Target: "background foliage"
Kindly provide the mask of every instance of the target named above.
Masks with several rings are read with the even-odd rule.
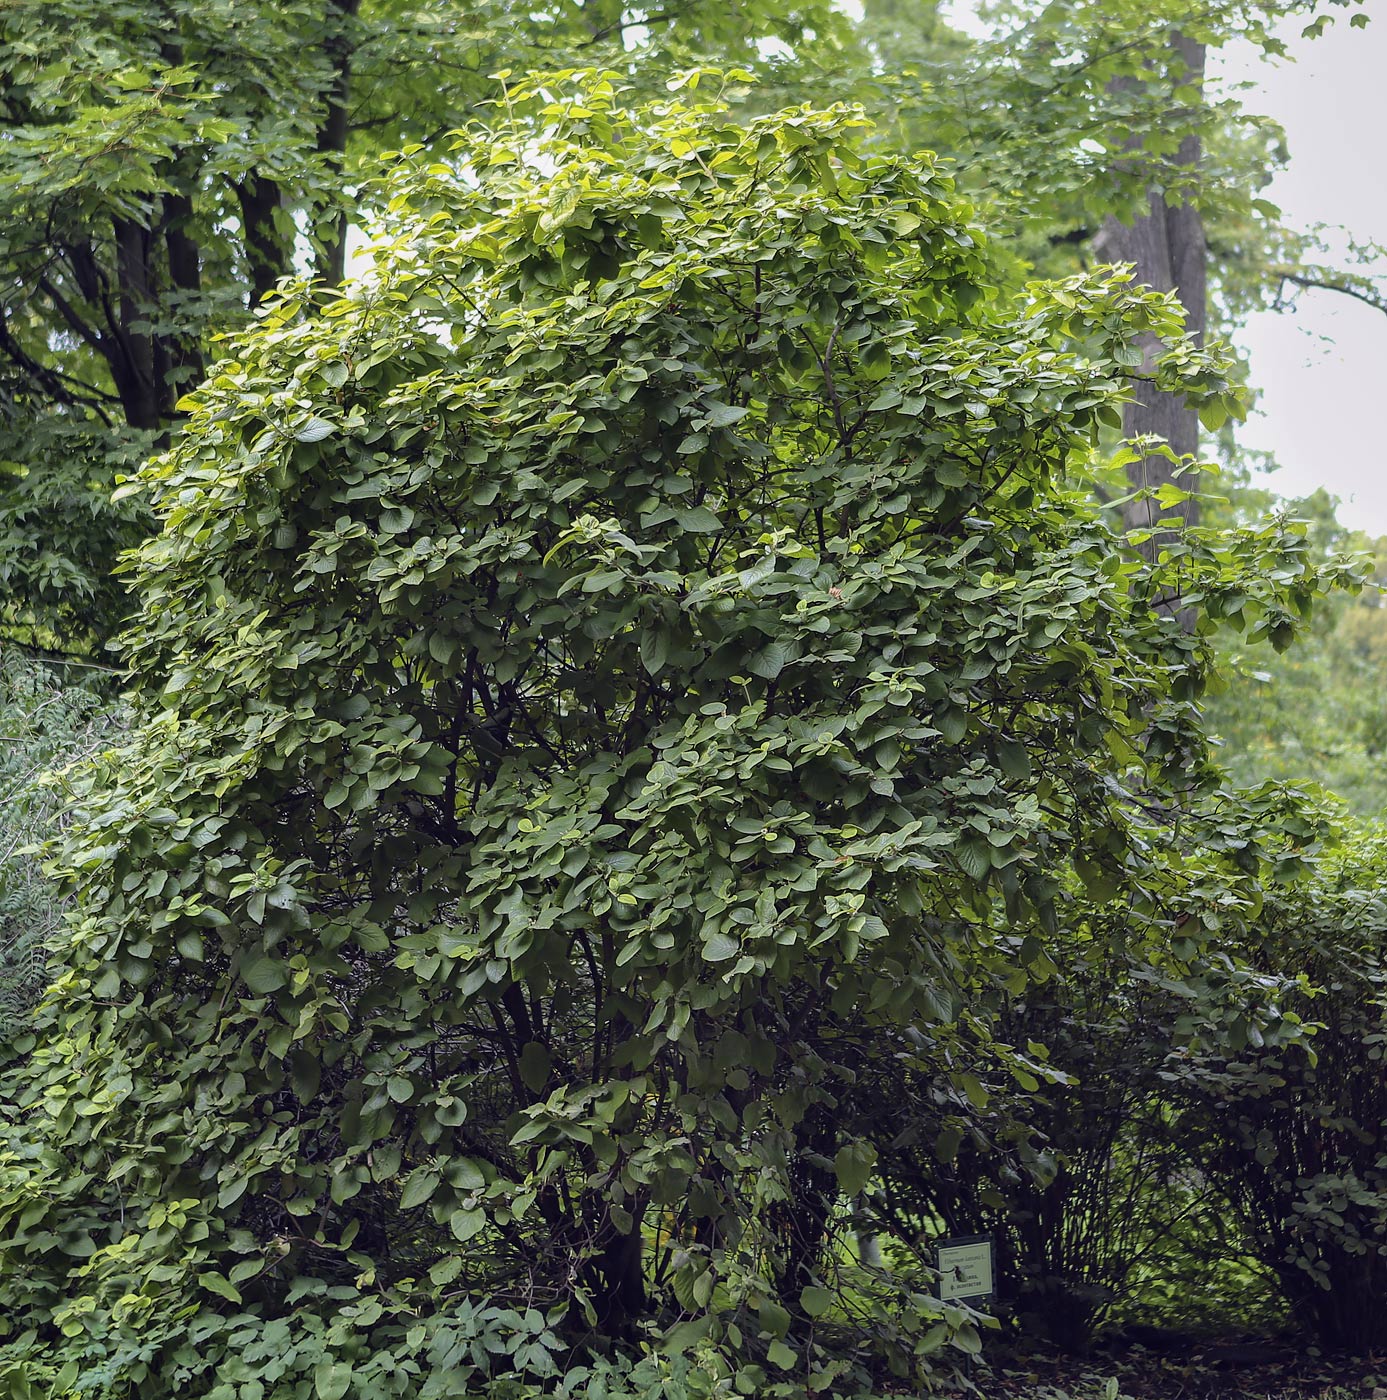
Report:
[[[61,927],[63,903],[52,882],[43,874],[39,846],[66,825],[70,782],[52,771],[67,769],[120,735],[123,708],[111,702],[100,686],[74,678],[74,669],[10,656],[0,666],[0,1041],[8,1041],[23,1030],[30,1009],[46,981],[47,958]]]
[[[1318,550],[1349,547],[1374,560],[1368,586],[1354,599],[1335,598],[1319,610],[1303,642],[1282,656],[1267,646],[1229,645],[1224,656],[1225,681],[1209,708],[1210,726],[1223,737],[1229,772],[1245,783],[1265,780],[1314,781],[1343,799],[1358,817],[1377,818],[1387,809],[1387,792],[1380,760],[1384,749],[1384,717],[1380,697],[1387,682],[1387,611],[1383,607],[1381,559],[1385,542],[1347,534],[1332,519],[1333,503],[1321,497],[1290,507],[1311,523]]]

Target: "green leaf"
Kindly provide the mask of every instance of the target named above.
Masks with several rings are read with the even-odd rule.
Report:
[[[679,1356],[707,1336],[713,1322],[711,1314],[700,1317],[687,1320],[667,1330],[660,1339],[660,1355]]]
[[[315,443],[324,439],[335,431],[335,426],[327,420],[320,417],[312,417],[295,435],[295,441],[302,443]]]
[[[727,427],[743,418],[749,411],[747,407],[730,405],[714,400],[704,405],[708,426],[715,429]]]
[[[460,1243],[465,1243],[471,1239],[485,1227],[486,1219],[484,1212],[478,1209],[459,1208],[453,1211],[449,1218],[450,1231]]]
[[[205,947],[203,937],[195,930],[184,930],[177,937],[175,945],[179,953],[190,961],[195,962],[203,962],[205,957]]]
[[[1014,781],[1023,781],[1031,776],[1031,766],[1029,754],[1024,744],[1019,741],[1010,739],[999,739],[996,746],[999,766],[1006,777]]]
[[[841,1147],[835,1155],[833,1166],[840,1188],[849,1196],[859,1195],[871,1176],[877,1160],[877,1151],[869,1142],[855,1141]]]
[[[316,1054],[304,1047],[295,1049],[291,1058],[290,1073],[291,1084],[296,1096],[302,1104],[309,1104],[318,1094],[321,1080],[321,1063]]]
[[[959,1126],[951,1124],[941,1129],[935,1140],[935,1156],[941,1163],[949,1163],[955,1160],[964,1137],[964,1130]]]
[[[535,1093],[542,1091],[548,1081],[551,1071],[551,1058],[549,1050],[539,1042],[531,1041],[523,1047],[519,1060],[519,1071],[522,1081],[528,1089]]]
[[[777,678],[787,664],[794,659],[796,652],[794,644],[787,641],[771,641],[747,661],[747,668],[755,674],[769,680]]]
[[[990,1096],[979,1080],[971,1073],[963,1072],[956,1076],[957,1082],[964,1092],[970,1103],[977,1109],[981,1111],[987,1109],[990,1101]]]
[[[703,944],[703,957],[708,962],[724,962],[736,957],[741,950],[740,941],[728,934],[720,931],[711,935]]]
[[[640,644],[640,653],[642,665],[646,672],[653,677],[659,674],[665,667],[669,654],[669,636],[664,630],[651,629],[641,633]]]
[[[265,995],[280,989],[287,980],[286,971],[280,962],[262,949],[252,948],[242,954],[239,969],[240,976],[250,990],[257,995]]]
[[[212,1272],[198,1273],[198,1282],[209,1291],[227,1300],[238,1304],[242,1302],[242,1297],[238,1289],[226,1278],[219,1274]]]
[[[787,1334],[791,1324],[790,1313],[769,1297],[764,1297],[756,1303],[759,1324],[763,1329],[774,1337],[783,1337]]]
[[[806,1286],[801,1290],[800,1297],[801,1306],[806,1315],[812,1318],[822,1317],[833,1304],[834,1294],[828,1289],[816,1286]]]
[[[241,1173],[223,1182],[219,1189],[217,1199],[219,1208],[225,1209],[231,1206],[244,1195],[250,1184],[249,1177]],[[233,1282],[237,1281],[233,1270]]]
[[[987,878],[992,866],[990,842],[973,836],[957,845],[955,852],[960,867],[972,880],[981,882]]]
[[[352,1367],[346,1362],[325,1360],[318,1363],[314,1371],[314,1394],[317,1400],[342,1400],[351,1385]]]
[[[400,1195],[400,1208],[404,1210],[413,1209],[430,1199],[440,1183],[441,1178],[438,1172],[430,1168],[419,1167],[415,1169],[406,1180]]]
[[[722,530],[723,524],[717,515],[703,505],[690,508],[678,510],[675,518],[684,530],[694,533],[714,533]]]

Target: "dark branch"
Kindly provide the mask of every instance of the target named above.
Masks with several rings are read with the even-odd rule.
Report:
[[[1275,273],[1283,283],[1288,282],[1301,288],[1332,291],[1350,297],[1387,314],[1387,297],[1375,292],[1364,286],[1358,286],[1344,279],[1298,272],[1285,269],[1276,269]]]

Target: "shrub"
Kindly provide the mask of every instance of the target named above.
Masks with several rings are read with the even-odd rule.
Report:
[[[988,1234],[997,1246],[999,1315],[1070,1351],[1086,1351],[1096,1330],[1111,1321],[1214,1326],[1276,1317],[1275,1281],[1248,1268],[1248,1245],[1228,1204],[1204,1173],[1197,1141],[1184,1117],[1179,1075],[1191,1055],[1209,1046],[1227,1046],[1251,1015],[1264,1042],[1286,1046],[1304,1035],[1298,1019],[1267,1007],[1269,989],[1283,984],[1240,967],[1201,942],[1185,945],[1170,926],[1143,929],[1118,905],[1097,908],[1078,898],[1048,952],[1053,970],[1004,1004],[996,1018],[994,1036],[1031,1056],[1029,1079],[998,1066],[983,1079],[986,1097],[962,1095],[939,1073],[906,1077],[879,1062],[865,1077],[869,1090],[859,1111],[891,1145],[881,1164],[881,1210],[896,1237]]]
[[[1185,1093],[1195,1089],[1195,1108],[1182,1125],[1193,1142],[1203,1142],[1203,1168],[1237,1209],[1263,1266],[1276,1273],[1295,1320],[1326,1346],[1362,1353],[1380,1350],[1387,1332],[1378,1301],[1387,1287],[1387,1086],[1383,1071],[1383,1047],[1387,1040],[1387,838],[1372,830],[1349,841],[1310,881],[1269,897],[1259,922],[1260,959],[1269,970],[1301,981],[1282,1004],[1316,1026],[1307,1047],[1287,1050],[1263,1044],[1254,1025],[1230,1045],[1215,1047],[1180,1068],[1178,1082]]]
[[[706,1347],[742,1393],[852,1392],[867,1362],[918,1375],[950,1340],[976,1347],[968,1312],[935,1301],[928,1276],[881,1281],[866,1321],[823,1242],[840,1197],[861,1198],[883,1146],[831,1114],[850,1065],[837,1057],[837,1027],[868,1048],[912,1037],[968,1096],[981,1059],[1029,1076],[1026,1056],[989,1043],[988,1004],[1046,971],[1065,883],[1130,876],[1153,929],[1181,907],[1237,917],[1265,855],[1245,821],[1193,821],[1194,852],[1166,859],[1150,809],[1207,776],[1196,704],[1208,653],[1163,611],[1175,581],[1279,637],[1322,581],[1288,532],[1191,539],[1150,564],[1120,544],[1064,474],[1117,412],[1140,335],[1162,337],[1161,381],[1218,407],[1229,397],[1221,363],[1182,340],[1174,303],[1108,275],[995,299],[970,214],[930,160],[870,156],[856,112],[795,110],[743,123],[718,102],[630,113],[604,78],[513,93],[513,125],[462,141],[455,166],[399,167],[373,272],[317,313],[309,288],[291,288],[188,402],[189,429],[141,478],[163,526],[133,566],[141,611],[125,641],[140,713],[130,744],[96,768],[64,858],[77,909],[64,969],[3,1091],[15,1102],[0,1161],[0,1355],[37,1376],[78,1367],[92,1393],[300,1395],[309,1361],[319,1397],[508,1392],[655,1329],[666,1357]]]

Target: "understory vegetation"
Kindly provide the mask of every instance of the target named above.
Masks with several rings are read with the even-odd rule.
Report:
[[[102,747],[115,741],[122,729],[122,706],[98,676],[82,680],[82,668],[32,661],[15,652],[0,660],[0,1044],[24,1032],[30,1011],[46,983],[49,954],[61,941],[63,898],[43,869],[43,845],[64,828],[71,787],[64,775]]]
[[[1191,60],[1157,81],[1149,15],[1104,30],[1095,86],[1046,109],[1055,124],[986,143],[956,109],[951,126],[929,83],[892,117],[883,36],[921,44],[935,63],[972,52],[928,10],[908,25],[891,7],[868,6],[845,93],[781,102],[844,19],[810,13],[744,33],[692,7],[656,83],[635,60],[499,74],[454,131],[416,137],[408,104],[435,100],[414,68],[398,110],[359,101],[402,147],[345,178],[348,68],[334,37],[399,63],[411,35],[479,82],[477,66],[516,39],[487,11],[463,40],[406,7],[367,7],[379,53],[313,29],[315,9],[282,7],[323,44],[318,133],[290,121],[291,99],[244,131],[199,108],[196,142],[179,147],[182,111],[239,92],[130,18],[151,63],[100,97],[132,121],[134,157],[83,183],[111,152],[74,121],[63,174],[35,156],[4,199],[47,199],[61,335],[28,302],[0,330],[10,346],[0,615],[0,1393],[15,1400],[699,1400],[916,1395],[953,1389],[1013,1397],[1154,1395],[1160,1364],[1249,1364],[1290,1387],[1287,1353],[1365,1358],[1387,1345],[1387,838],[1378,742],[1383,623],[1372,561],[1333,525],[1332,508],[1258,509],[1234,457],[1220,476],[1132,420],[1133,405],[1177,403],[1212,433],[1237,422],[1247,403],[1219,322],[1254,294],[1234,259],[1213,273],[1216,323],[1127,264],[1076,265],[1058,228],[1162,200],[1198,167],[1116,135],[1101,185],[1051,166],[1043,212],[1023,210],[1003,174],[1045,167],[1107,99],[1132,129],[1174,92],[1198,114]],[[177,288],[164,319],[81,335],[102,301],[99,253],[127,274],[135,243]],[[1,94],[24,148],[78,78],[20,55]],[[1156,34],[1276,43],[1271,21],[1297,8],[1229,6],[1201,22],[1157,4]],[[982,1236],[996,1251],[992,1296],[953,1297],[940,1268],[940,1245]],[[1260,210],[1211,184],[1202,208],[1213,227],[1243,227]],[[36,54],[63,17],[16,6],[0,35],[25,33]],[[115,201],[111,249],[82,245],[78,209]],[[1044,44],[1079,45],[1086,6],[1047,10]],[[556,7],[556,53],[611,37]],[[713,34],[748,64],[674,68]],[[1306,263],[1308,244],[1265,226],[1260,254]],[[139,422],[124,358],[160,367]],[[912,123],[934,123],[953,159],[901,146]],[[793,59],[754,72],[773,29]],[[122,244],[141,199],[163,220]],[[250,21],[208,8],[254,54]],[[1245,157],[1258,139],[1205,120]],[[254,283],[253,317],[233,305],[237,277]]]

